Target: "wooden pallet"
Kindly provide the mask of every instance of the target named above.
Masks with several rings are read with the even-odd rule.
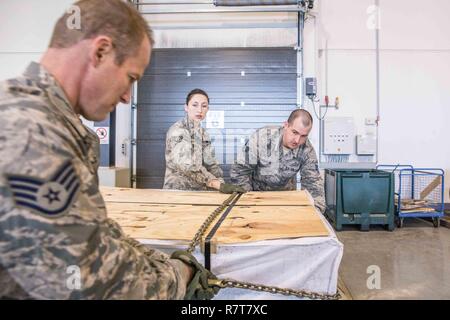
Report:
[[[219,278],[235,278],[242,281],[272,285],[280,287],[291,287],[298,290],[304,286],[313,291],[323,292],[332,285],[331,281],[337,281],[337,265],[341,257],[339,245],[335,246],[336,238],[329,236],[333,231],[328,229],[322,217],[314,207],[311,196],[305,191],[287,192],[251,192],[243,195],[231,209],[212,238],[209,246],[205,246],[204,239],[200,244],[201,253],[209,263]],[[123,189],[102,188],[109,216],[120,224],[126,234],[152,247],[170,251],[176,248],[187,247],[204,220],[230,195],[224,195],[217,192],[189,192],[142,189]],[[277,253],[288,249],[294,256],[303,257],[300,261],[290,258],[282,260]],[[307,252],[315,252],[324,248],[331,250],[321,258],[320,264],[316,264],[317,257]],[[234,293],[228,290],[224,290],[219,293],[218,299],[235,299]],[[274,266],[279,270],[283,270],[281,275],[275,275],[280,282],[273,282],[271,271]],[[350,296],[340,280],[338,289],[345,300]],[[289,239],[285,241],[271,241],[249,245],[250,241]],[[266,254],[255,257],[251,252],[263,250]],[[262,262],[270,271],[262,272],[259,268]],[[297,239],[303,237],[316,237],[315,241]],[[313,277],[309,278],[311,274],[309,268],[317,267]],[[321,268],[324,264],[331,266],[325,269]],[[329,279],[330,283],[324,285],[325,279]],[[249,272],[249,268],[255,268],[255,272]],[[244,256],[249,255],[250,262]],[[261,293],[254,293],[258,298]]]
[[[338,291],[341,296],[341,300],[353,300],[353,297],[350,291],[346,285],[345,284],[341,276],[339,276],[338,279]]]

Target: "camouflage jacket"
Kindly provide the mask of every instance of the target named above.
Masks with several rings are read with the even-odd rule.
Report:
[[[301,182],[301,188],[308,190],[314,199],[315,205],[322,213],[325,209],[324,190],[323,180],[318,169],[318,163],[315,151],[309,140],[304,144],[296,149],[290,149],[286,148],[282,145],[283,127],[266,126],[253,133],[238,155],[237,163],[231,166],[230,174],[232,183],[239,185],[249,191],[271,191],[292,190],[296,190],[296,175],[300,170]]]
[[[184,297],[186,286],[177,261],[170,260],[164,253],[143,247],[136,241],[125,236],[119,226],[107,217],[104,201],[99,191],[97,174],[99,142],[98,137],[81,123],[55,79],[36,63],[31,63],[23,76],[0,83],[0,298],[75,299],[176,299]]]
[[[166,166],[164,189],[193,190],[213,190],[206,186],[209,181],[216,179],[222,182],[223,173],[214,155],[214,150],[211,144],[211,140],[205,129],[200,126],[200,122],[189,120],[187,117],[177,122],[169,128],[166,137],[166,148],[165,152]]]

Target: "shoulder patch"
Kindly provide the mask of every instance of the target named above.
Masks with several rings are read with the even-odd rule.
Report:
[[[17,206],[27,209],[47,217],[58,217],[66,213],[73,203],[80,188],[80,181],[71,161],[67,159],[56,171],[49,180],[46,181],[38,178],[24,175],[6,175],[14,200]]]

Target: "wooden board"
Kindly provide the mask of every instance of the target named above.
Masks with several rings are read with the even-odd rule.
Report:
[[[214,240],[220,243],[233,243],[277,239],[307,237],[328,236],[329,232],[315,210],[312,206],[284,206],[277,206],[276,208],[269,206],[235,206],[217,231]]]
[[[415,208],[404,209],[402,208],[401,212],[404,213],[413,213],[417,212],[426,213],[426,212],[433,213],[438,212],[438,211],[432,208],[426,207],[413,207]]]
[[[182,191],[171,190],[149,189],[116,188],[108,187],[101,187],[100,190],[106,202],[140,203],[169,204],[209,205],[214,205],[218,206],[224,202],[229,196],[229,195],[216,192],[204,192]]]
[[[353,300],[353,297],[350,291],[346,285],[345,284],[341,276],[339,276],[338,279],[338,287],[337,289],[341,296],[341,300]]]
[[[271,206],[235,206],[223,222],[213,239],[214,243],[238,243],[263,240],[305,237],[328,236],[328,232],[322,221],[312,206],[291,206],[283,207],[279,206],[275,208]],[[117,221],[127,235],[139,239],[175,240],[190,241],[204,221],[217,206],[175,205],[132,203],[106,202],[109,217]]]
[[[108,202],[106,202],[109,217],[118,222],[128,236],[135,238],[142,239],[173,240],[181,240],[190,241],[193,237],[206,218],[216,207],[212,206],[169,205]]]
[[[436,188],[441,185],[441,176],[437,176],[420,194],[420,199],[424,199]]]
[[[250,192],[243,194],[239,200],[238,205],[248,205],[281,206],[310,206],[312,203],[312,199],[309,194],[305,191],[270,191],[266,192]]]

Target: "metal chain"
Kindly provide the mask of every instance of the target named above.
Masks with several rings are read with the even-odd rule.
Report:
[[[218,279],[216,280],[212,280],[208,282],[211,286],[218,286],[222,288],[233,288],[244,289],[262,292],[267,292],[272,294],[276,294],[289,295],[298,297],[303,298],[307,298],[317,300],[338,300],[342,297],[339,292],[333,295],[328,294],[324,294],[302,290],[298,290],[281,288],[276,287],[250,283],[229,279]]]
[[[196,233],[189,246],[187,250],[187,252],[192,253],[197,245],[199,244],[203,235],[210,226],[211,224],[217,217],[234,199],[238,194],[236,192],[231,195],[217,208],[210,214]]]
[[[230,279],[211,279],[207,282],[212,286],[217,286],[223,288],[234,288],[251,290],[255,291],[266,292],[274,294],[290,295],[302,298],[318,299],[325,300],[339,300],[341,297],[338,291],[335,295],[323,294],[301,290],[297,290],[281,288],[270,286],[249,283]],[[210,214],[196,233],[187,250],[187,252],[192,253],[197,245],[200,243],[202,237],[211,224],[217,217],[235,198],[239,194],[235,192]]]

